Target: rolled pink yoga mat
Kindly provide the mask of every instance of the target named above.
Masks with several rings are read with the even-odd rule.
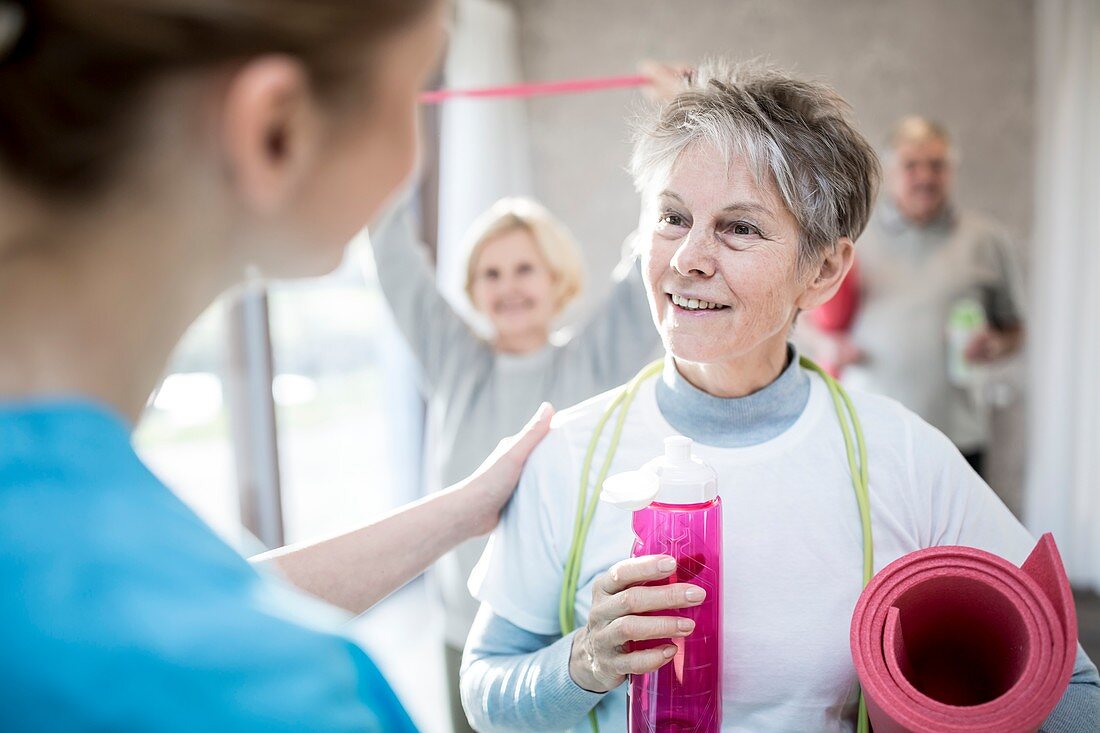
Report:
[[[898,559],[876,575],[859,598],[852,620],[850,639],[853,660],[864,693],[874,733],[1031,733],[1036,731],[1061,698],[1072,674],[1077,642],[1076,614],[1068,580],[1052,535],[1043,535],[1021,569],[993,554],[973,548],[952,546],[923,549]]]

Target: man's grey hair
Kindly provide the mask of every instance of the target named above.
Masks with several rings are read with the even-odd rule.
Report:
[[[958,162],[958,154],[953,140],[947,128],[942,124],[929,118],[917,115],[911,115],[900,119],[891,127],[887,141],[887,146],[882,156],[884,162],[887,167],[894,165],[898,149],[906,144],[923,143],[935,140],[941,141],[946,146],[948,162],[955,166]]]
[[[655,181],[669,174],[679,155],[696,143],[712,146],[729,161],[738,155],[746,160],[758,183],[772,182],[800,229],[799,267],[812,267],[844,237],[854,240],[862,233],[870,216],[881,175],[876,152],[851,121],[849,106],[833,89],[822,83],[803,80],[770,66],[754,62],[738,64],[713,59],[703,64],[695,73],[687,89],[636,125],[631,169],[638,192],[646,192]]]
[[[923,116],[911,115],[898,120],[891,129],[888,142],[891,149],[895,149],[906,143],[923,142],[931,140],[939,140],[949,146],[951,145],[951,137],[946,127],[939,122]]]

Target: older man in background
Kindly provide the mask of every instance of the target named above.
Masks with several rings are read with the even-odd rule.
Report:
[[[1005,358],[1019,349],[1023,334],[1017,271],[1008,238],[992,221],[951,203],[954,158],[945,128],[925,118],[908,117],[894,127],[886,160],[885,195],[858,248],[861,281],[859,309],[848,334],[814,334],[812,350],[842,367],[846,384],[894,397],[945,433],[980,474],[989,438],[989,425],[982,392],[981,366]]]

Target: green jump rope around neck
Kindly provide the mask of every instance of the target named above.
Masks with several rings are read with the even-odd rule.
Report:
[[[642,384],[662,371],[664,362],[660,359],[644,368],[616,394],[597,423],[587,448],[583,464],[571,546],[567,557],[559,601],[559,620],[563,636],[576,630],[575,604],[584,549],[603,486],[620,441],[627,414]],[[861,521],[863,553],[862,585],[866,586],[873,576],[873,550],[868,481],[868,463],[864,435],[854,406],[848,394],[836,380],[810,359],[801,356],[800,366],[821,376],[829,390],[844,440],[852,484]],[[589,477],[600,439],[607,424],[614,416],[615,420],[609,445],[589,497]],[[865,700],[860,691],[856,733],[869,733],[869,724]],[[593,733],[600,733],[596,713],[594,709],[588,714]]]

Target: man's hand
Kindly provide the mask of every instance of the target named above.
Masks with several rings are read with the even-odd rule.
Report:
[[[964,354],[967,361],[974,364],[986,364],[997,361],[1006,357],[1017,351],[1022,343],[1023,331],[1019,328],[1008,331],[998,331],[986,328],[975,333],[970,339],[966,346]]]

